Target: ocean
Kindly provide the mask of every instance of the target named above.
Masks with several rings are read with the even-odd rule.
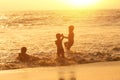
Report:
[[[8,59],[8,58],[12,59],[14,55],[18,54],[20,52],[20,48],[24,46],[28,48],[27,53],[32,55],[37,54],[45,54],[56,55],[56,47],[55,43],[56,37],[54,36],[58,33],[63,33],[66,37],[68,34],[68,26],[70,25],[74,25],[75,27],[74,33],[75,35],[75,40],[74,44],[71,48],[72,52],[87,53],[93,53],[97,52],[106,53],[116,53],[118,54],[120,50],[120,10],[62,10],[55,10],[57,11],[51,10],[47,10],[49,11],[15,11],[1,12],[0,15],[0,57],[1,63],[4,59]],[[67,41],[68,40],[64,39],[63,43]]]

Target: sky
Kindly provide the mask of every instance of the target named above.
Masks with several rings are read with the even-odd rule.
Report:
[[[0,0],[0,11],[9,10],[7,11],[12,10],[62,10],[66,9],[64,10],[69,9],[81,9],[81,7],[77,7],[73,6],[66,2],[66,0]],[[89,7],[85,7],[85,8],[98,9],[119,9],[120,7],[120,0],[100,0],[100,2],[96,3],[96,5],[90,7],[89,5]]]

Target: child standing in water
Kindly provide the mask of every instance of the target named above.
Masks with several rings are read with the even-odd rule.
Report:
[[[68,39],[68,42],[65,42],[64,44],[66,48],[66,49],[70,51],[70,49],[72,46],[74,42],[74,34],[73,30],[74,32],[74,27],[75,26],[71,25],[69,27],[69,32],[68,37],[63,37]]]
[[[59,59],[61,57],[64,58],[64,51],[62,43],[63,39],[64,39],[63,34],[57,33],[59,34],[56,34],[57,41],[56,39],[55,43],[57,47],[57,55]]]

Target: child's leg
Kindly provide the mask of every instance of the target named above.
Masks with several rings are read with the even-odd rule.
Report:
[[[69,51],[71,47],[69,44],[67,48]]]
[[[65,42],[64,45],[66,49],[68,46],[68,42]]]
[[[66,49],[69,50],[71,49],[69,48],[71,48],[73,43],[67,42],[64,43]]]
[[[61,53],[61,57],[64,58],[65,58],[64,53]]]
[[[72,46],[74,44],[72,42],[68,42],[68,44],[67,48],[69,51]]]
[[[60,57],[60,53],[57,53],[57,57],[59,58]]]

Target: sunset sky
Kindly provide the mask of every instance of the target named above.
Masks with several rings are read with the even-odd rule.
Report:
[[[84,8],[97,9],[113,9],[120,8],[120,0],[98,0],[100,1],[93,4],[80,7],[82,6],[74,6],[76,5],[69,2],[71,1],[67,0],[0,0],[0,11],[9,10],[47,10],[45,9],[50,10],[54,10],[61,9],[59,10],[68,9],[80,9]],[[80,5],[82,4],[77,4]]]

